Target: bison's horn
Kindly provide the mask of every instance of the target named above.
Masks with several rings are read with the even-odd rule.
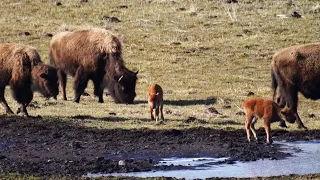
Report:
[[[139,69],[136,73],[135,71],[135,75],[137,75],[139,73]]]
[[[118,80],[119,83],[122,79],[123,77],[123,74]]]

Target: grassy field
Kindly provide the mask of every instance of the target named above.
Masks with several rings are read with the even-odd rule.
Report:
[[[243,128],[244,115],[236,115],[240,110],[241,103],[246,99],[249,92],[253,92],[255,97],[271,98],[270,61],[273,54],[282,48],[293,45],[315,42],[319,40],[320,14],[312,10],[318,3],[314,0],[292,1],[276,1],[244,0],[232,5],[223,1],[199,0],[139,0],[91,1],[84,3],[78,1],[66,0],[58,2],[52,1],[35,0],[31,1],[3,0],[0,4],[1,11],[3,15],[0,19],[0,42],[22,43],[37,47],[44,62],[49,63],[48,54],[50,37],[45,36],[49,33],[53,35],[61,31],[95,27],[108,29],[117,35],[124,44],[123,54],[127,67],[133,70],[139,70],[138,78],[136,104],[132,105],[114,104],[110,97],[105,97],[105,104],[98,104],[96,97],[82,97],[80,104],[73,103],[72,79],[69,78],[67,92],[68,101],[63,101],[60,94],[58,101],[43,99],[37,94],[29,110],[30,115],[53,116],[61,117],[61,119],[70,120],[70,116],[79,118],[84,125],[106,128],[139,128],[143,127],[154,128],[185,128],[197,126],[204,126],[216,128]],[[147,101],[147,88],[152,83],[158,83],[163,87],[166,104],[164,108],[165,117],[168,121],[165,125],[155,126],[155,122],[149,120]],[[299,112],[306,126],[310,128],[319,128],[320,106],[318,102],[300,97]],[[13,108],[15,104],[8,88],[6,97]],[[292,18],[290,14],[295,11],[301,14],[303,18]],[[214,107],[220,114],[209,113],[208,108]],[[117,17],[121,22],[111,22],[108,17]],[[91,82],[86,90],[93,95],[93,88]],[[296,125],[290,125],[290,129],[296,129]],[[315,118],[310,118],[311,114],[315,114]]]
[[[258,0],[239,0],[238,4],[231,5],[221,0],[120,0],[106,1],[90,0],[84,4],[77,0],[61,0],[61,5],[55,1],[33,0],[1,0],[0,5],[0,43],[22,43],[36,47],[44,62],[49,63],[48,53],[50,37],[46,34],[55,34],[61,31],[96,27],[110,30],[120,38],[123,43],[123,54],[126,66],[133,70],[139,70],[138,78],[136,103],[133,105],[115,104],[110,96],[106,96],[104,105],[97,103],[98,99],[92,96],[82,97],[79,104],[73,103],[72,77],[68,79],[67,96],[69,101],[63,101],[60,93],[57,101],[44,99],[36,94],[28,113],[33,116],[57,117],[62,120],[100,128],[150,128],[157,129],[180,128],[189,128],[199,126],[228,129],[234,128],[238,129],[244,127],[244,115],[238,115],[242,101],[248,98],[248,93],[253,92],[255,97],[272,98],[270,72],[270,64],[272,55],[282,48],[294,45],[314,42],[318,42],[320,38],[320,10],[313,10],[319,2],[315,0],[270,0],[266,1]],[[166,103],[164,107],[166,123],[160,125],[150,120],[147,103],[147,88],[152,83],[158,83],[163,87]],[[308,100],[300,96],[299,112],[302,120],[309,129],[320,129],[320,102]],[[6,98],[11,107],[17,106],[7,88]],[[295,11],[302,15],[302,18],[294,18],[290,15]],[[91,82],[86,90],[93,95],[93,87]],[[111,22],[108,17],[117,17],[121,22]],[[297,130],[296,125],[289,125],[289,130]],[[218,114],[210,112],[213,107],[217,110]],[[0,113],[4,113],[3,107]]]

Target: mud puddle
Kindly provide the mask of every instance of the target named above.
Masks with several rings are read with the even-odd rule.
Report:
[[[282,152],[291,154],[293,156],[279,160],[264,159],[248,162],[237,162],[233,164],[226,163],[229,158],[196,157],[198,158],[178,158],[174,157],[161,159],[156,166],[179,166],[184,168],[178,170],[160,171],[137,172],[123,173],[99,174],[94,174],[88,173],[87,176],[90,177],[113,176],[123,176],[146,177],[170,177],[190,179],[200,178],[200,179],[216,177],[239,177],[237,178],[264,176],[264,177],[294,174],[302,175],[307,174],[320,173],[320,169],[319,165],[320,159],[320,140],[314,140],[312,141],[298,141],[294,142],[276,141],[273,143],[281,146],[280,147]]]

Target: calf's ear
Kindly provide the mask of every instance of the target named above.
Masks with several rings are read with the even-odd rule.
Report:
[[[139,73],[139,69],[138,71],[133,74],[137,75]]]
[[[281,112],[281,114],[285,115],[289,115],[290,114],[290,110],[286,109],[283,109],[279,112]]]

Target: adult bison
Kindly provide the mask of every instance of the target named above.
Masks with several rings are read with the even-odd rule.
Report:
[[[99,98],[98,102],[103,103],[103,90],[107,83],[109,91],[116,103],[132,103],[136,95],[135,90],[138,72],[133,72],[125,67],[122,57],[122,47],[119,39],[107,30],[94,28],[94,29],[77,30],[70,32],[60,32],[53,37],[50,43],[50,55],[51,63],[59,68],[58,74],[62,89],[63,99],[67,101],[66,92],[67,73],[68,74],[74,77],[74,89],[75,93],[74,102],[79,103],[81,94],[83,94],[89,80],[92,80],[94,85],[94,94]]]
[[[273,55],[271,66],[272,85],[273,93],[273,100],[275,100],[278,86],[280,94],[277,99],[277,101],[282,108],[286,105],[295,113],[297,123],[299,128],[303,128],[307,129],[304,125],[299,116],[297,112],[298,100],[298,92],[300,92],[307,98],[315,100],[320,98],[320,43],[316,43],[312,44],[300,45],[290,47],[283,49]]]
[[[0,44],[0,101],[3,106],[8,114],[13,114],[13,112],[8,105],[5,99],[4,95],[6,86],[9,85],[11,86],[13,97],[19,104],[18,113],[21,112],[28,117],[27,109],[26,108],[33,98],[33,91],[39,91],[43,96],[48,97],[55,97],[59,94],[58,85],[58,81],[57,72],[56,68],[48,66],[42,62],[40,57],[36,49],[32,47],[20,44],[7,43],[5,44]]]

